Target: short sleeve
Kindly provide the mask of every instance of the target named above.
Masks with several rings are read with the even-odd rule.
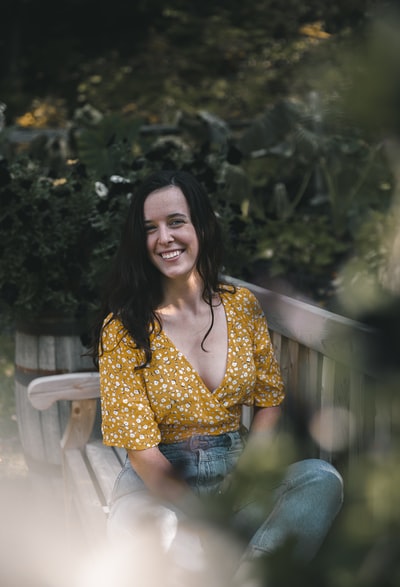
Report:
[[[253,400],[254,405],[260,407],[271,407],[280,405],[284,399],[285,395],[284,386],[280,371],[279,365],[275,356],[268,328],[267,322],[261,307],[256,297],[249,291],[249,301],[251,308],[251,318],[253,334],[253,344],[254,360],[256,368],[256,381]]]
[[[136,348],[132,339],[126,331],[119,320],[107,318],[104,324],[102,335],[102,348],[99,361],[101,400],[102,430],[104,444],[136,450],[141,450],[157,446],[161,438],[160,431],[147,396],[144,378],[143,369],[135,370],[138,365],[142,364],[144,357],[142,351]]]

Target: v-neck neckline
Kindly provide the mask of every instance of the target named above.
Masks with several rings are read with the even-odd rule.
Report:
[[[201,384],[204,389],[214,396],[223,385],[227,376],[229,364],[230,364],[231,349],[230,338],[231,338],[230,323],[228,319],[223,293],[219,293],[224,312],[227,330],[227,341],[226,339],[227,346],[226,361],[224,374],[220,383],[215,389],[211,390],[209,388],[206,384],[196,368],[192,364],[185,354],[178,348],[165,331],[161,329],[160,333],[177,354],[182,358]]]

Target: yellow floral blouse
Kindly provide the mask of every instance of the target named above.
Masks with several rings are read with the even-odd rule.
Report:
[[[102,329],[103,352],[100,358],[100,374],[103,442],[108,445],[140,450],[156,446],[161,442],[169,443],[185,439],[195,434],[205,434],[214,435],[239,429],[242,405],[265,407],[280,405],[284,397],[283,385],[278,365],[274,356],[266,322],[259,304],[254,295],[245,288],[237,288],[236,293],[226,292],[221,294],[228,326],[228,353],[225,375],[220,386],[212,392],[207,388],[197,372],[162,330],[151,335],[152,360],[149,366],[135,371],[135,367],[144,363],[144,352],[138,349],[120,321],[115,318]]]

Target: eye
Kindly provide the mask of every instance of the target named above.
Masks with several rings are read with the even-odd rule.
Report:
[[[170,226],[178,226],[183,224],[186,222],[182,219],[174,219],[169,222]]]
[[[150,224],[146,224],[144,228],[146,233],[149,233],[155,230],[157,228],[154,225]]]

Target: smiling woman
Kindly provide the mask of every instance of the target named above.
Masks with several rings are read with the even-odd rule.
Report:
[[[255,296],[245,287],[236,287],[225,282],[220,275],[222,247],[218,223],[207,194],[194,177],[183,171],[160,171],[146,180],[132,199],[120,245],[111,273],[94,339],[93,354],[99,365],[101,396],[103,442],[108,445],[126,448],[127,460],[114,486],[109,519],[110,536],[127,548],[142,524],[155,524],[160,530],[160,543],[177,555],[186,544],[185,526],[193,516],[209,521],[209,499],[213,500],[226,528],[234,530],[243,554],[244,570],[253,560],[289,543],[292,557],[308,560],[316,553],[341,505],[342,485],[340,476],[332,466],[323,461],[312,459],[290,466],[276,494],[273,490],[276,480],[251,480],[243,495],[238,495],[235,482],[239,461],[241,474],[246,463],[245,436],[241,427],[242,406],[252,406],[255,412],[246,447],[261,439],[267,442],[279,416],[279,407],[284,398],[283,383],[263,312]],[[163,530],[172,518],[175,527],[166,547]],[[232,577],[237,571],[237,556],[235,548],[230,561]],[[211,528],[222,520],[211,520]]]

